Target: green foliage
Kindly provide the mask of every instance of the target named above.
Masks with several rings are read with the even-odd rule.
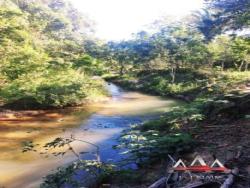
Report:
[[[81,187],[86,185],[89,186],[89,184],[93,184],[94,183],[90,181],[104,181],[103,178],[105,177],[113,171],[113,166],[111,165],[100,163],[94,160],[79,160],[66,167],[61,167],[57,169],[56,173],[53,173],[48,175],[44,178],[44,182],[39,186],[42,188],[55,188],[67,186],[74,187]],[[84,177],[78,178],[76,178],[77,174],[82,172],[80,171],[88,172],[88,174],[85,174]]]
[[[137,165],[141,166],[142,165],[148,163],[152,163],[157,161],[160,159],[164,160],[167,154],[177,153],[176,152],[180,153],[188,151],[192,148],[193,142],[192,138],[188,134],[182,133],[168,133],[164,131],[159,131],[154,129],[152,126],[151,129],[146,131],[140,131],[140,127],[137,126],[126,132],[121,139],[121,144],[115,147],[120,148],[125,148],[127,149],[126,153],[132,154],[132,157],[135,157]]]
[[[212,69],[196,71],[188,69],[181,69],[177,72],[176,79],[176,84],[171,84],[171,78],[169,75],[169,71],[143,71],[131,76],[127,75],[114,78],[120,83],[124,83],[128,88],[137,89],[147,92],[153,93],[164,96],[168,95],[186,98],[190,99],[188,103],[174,108],[170,111],[166,113],[159,119],[143,123],[143,124],[132,127],[129,131],[125,132],[120,144],[118,148],[123,147],[127,148],[129,153],[131,153],[139,166],[159,161],[160,158],[164,160],[167,154],[172,153],[190,151],[195,144],[191,136],[185,131],[182,129],[190,126],[197,127],[202,126],[202,121],[210,118],[211,114],[218,114],[213,117],[217,117],[222,123],[223,118],[228,116],[233,118],[240,117],[239,114],[233,111],[233,107],[242,114],[246,114],[248,110],[242,110],[247,103],[240,99],[236,99],[243,102],[238,102],[235,104],[231,102],[225,103],[221,103],[218,97],[222,97],[231,92],[236,86],[249,80],[249,72],[225,71],[224,72],[218,71]]]
[[[102,61],[95,59],[92,57],[88,55],[85,55],[75,60],[73,64],[73,68],[80,70],[88,74],[89,75],[99,75],[99,76],[103,74],[104,70],[104,65]]]
[[[33,105],[37,105],[43,107],[59,107],[77,104],[81,103],[82,99],[86,98],[91,99],[91,96],[97,95],[99,93],[100,96],[106,94],[102,88],[102,81],[98,80],[93,80],[88,77],[83,75],[80,73],[70,69],[69,70],[57,71],[52,71],[45,73],[37,74],[39,73],[30,73],[20,77],[6,85],[2,88],[0,93],[2,97],[6,103],[14,103],[20,101],[24,103],[28,102],[27,100],[33,101]]]
[[[248,0],[208,0],[206,4],[206,6],[202,11],[196,12],[193,16],[195,20],[195,25],[198,29],[205,37],[207,41],[209,41],[213,39],[217,35],[225,33],[225,31],[231,31],[229,32],[241,30],[248,29],[250,24],[249,20],[250,16],[250,4]]]
[[[42,146],[43,150],[40,148],[37,150],[36,146],[41,146],[38,144],[34,144],[33,141],[26,141],[22,143],[23,147],[23,152],[38,152],[45,157],[47,157],[52,154],[54,157],[63,156],[67,153],[71,153],[78,159],[75,161],[67,165],[58,168],[54,171],[49,174],[45,177],[43,182],[40,186],[41,188],[56,187],[54,188],[63,187],[78,187],[98,185],[106,181],[108,176],[115,172],[115,165],[110,164],[101,162],[100,159],[99,146],[87,141],[75,138],[73,134],[68,138],[58,137]],[[89,144],[96,147],[96,151],[91,150],[89,151],[85,151],[77,152],[73,146],[73,142],[77,142],[75,141],[82,143]],[[82,160],[81,156],[88,153],[95,154],[97,159],[89,160]]]
[[[146,122],[140,125],[136,125],[132,126],[130,130],[125,131],[121,139],[121,144],[115,147],[120,148],[125,148],[128,150],[124,153],[128,153],[132,154],[132,158],[135,158],[137,163],[139,166],[145,164],[156,162],[160,159],[165,160],[167,154],[177,153],[181,153],[186,152],[191,150],[195,144],[194,140],[192,138],[189,134],[182,131],[182,127],[187,124],[191,125],[197,125],[201,121],[205,119],[204,111],[203,107],[208,101],[201,99],[197,100],[191,103],[179,106],[174,108],[159,119]]]
[[[63,1],[58,2],[53,0],[47,1],[28,2],[25,0],[15,1],[7,3],[2,3],[0,9],[0,56],[1,60],[0,67],[0,74],[5,80],[1,83],[0,96],[8,107],[30,108],[35,108],[58,107],[79,104],[85,99],[91,99],[105,94],[102,81],[90,78],[93,76],[102,74],[102,69],[101,62],[84,53],[84,49],[81,45],[82,39],[78,38],[79,32],[86,28],[78,22],[83,19],[78,12],[69,4]]]
[[[80,185],[77,181],[73,180],[72,177],[75,173],[76,170],[74,165],[69,165],[71,166],[58,168],[56,173],[50,174],[46,176],[44,181],[40,186],[40,188],[56,188],[68,185],[71,185],[75,187],[79,187]]]
[[[99,177],[101,183],[103,184],[107,183],[108,184],[113,184],[117,183],[119,185],[123,185],[123,184],[128,186],[129,185],[136,185],[142,183],[143,183],[143,174],[138,172],[138,171],[130,169],[124,169],[120,170],[113,170],[103,176],[102,175],[100,179]]]
[[[233,39],[233,42],[231,46],[233,54],[235,58],[235,63],[236,69],[237,67],[239,71],[242,71],[244,65],[244,70],[246,71],[248,70],[248,66],[250,63],[250,39],[248,38],[238,37],[237,39],[236,37],[234,41]]]
[[[109,50],[112,58],[120,64],[120,75],[125,70],[134,69],[155,70],[159,67],[153,66],[148,66],[153,62],[159,62],[171,70],[170,74],[172,83],[175,83],[175,77],[179,68],[193,68],[208,67],[212,68],[220,66],[221,70],[234,69],[241,71],[244,64],[244,70],[247,71],[249,62],[249,37],[247,36],[249,24],[249,4],[248,0],[233,1],[233,0],[226,1],[220,0],[211,0],[209,3],[208,9],[196,13],[189,18],[185,18],[182,23],[178,22],[171,22],[169,23],[166,21],[157,25],[156,30],[153,34],[150,34],[145,31],[138,32],[133,39],[125,41],[108,43]],[[228,30],[233,32],[243,28],[247,29],[243,33],[244,37],[239,36],[237,32],[231,36],[224,31]]]
[[[170,75],[170,70],[147,71],[142,71],[134,75],[130,76],[126,76],[113,78],[115,80],[120,84],[125,87],[131,89],[137,89],[154,94],[165,96],[173,95],[176,96],[180,96],[189,95],[191,100],[192,99],[201,92],[201,88],[206,86],[209,80],[208,75],[195,71],[191,69],[179,69],[176,73],[175,83],[172,83],[172,79]]]
[[[119,42],[120,43],[109,43],[109,47],[114,55],[113,54],[113,58],[120,63],[121,68],[120,73],[125,69],[125,66],[129,67],[133,62],[132,66],[137,67],[143,67],[148,70],[147,64],[153,61],[161,62],[172,69],[172,82],[175,82],[175,74],[177,69],[182,66],[199,66],[203,64],[206,57],[207,53],[206,45],[204,44],[202,35],[187,25],[183,24],[175,23],[176,24],[163,26],[159,31],[154,34],[149,34],[143,31],[138,33],[136,37],[132,40]]]
[[[222,30],[228,30],[232,29],[236,30],[239,29],[246,28],[249,26],[250,22],[249,23],[250,17],[250,2],[247,0],[237,0],[239,1],[231,0],[226,0],[228,1],[220,0],[210,0],[209,3],[209,8],[216,11],[217,27],[218,27]]]
[[[231,38],[227,36],[217,36],[213,41],[208,44],[208,49],[210,53],[212,56],[211,60],[215,63],[221,63],[221,68],[223,71],[225,67],[230,68],[234,67],[233,66],[233,61],[234,63],[235,59],[232,49],[232,42],[233,42]]]

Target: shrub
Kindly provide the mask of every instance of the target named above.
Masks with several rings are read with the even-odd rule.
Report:
[[[63,71],[55,71],[51,70],[43,73],[36,73],[34,72],[26,74],[11,82],[5,85],[0,91],[0,95],[4,100],[7,105],[21,105],[20,108],[30,108],[34,107],[38,108],[45,107],[60,107],[77,104],[81,103],[83,99],[91,99],[92,96],[101,95],[105,94],[103,87],[103,82],[99,80],[94,80],[78,72],[71,69],[67,69]]]

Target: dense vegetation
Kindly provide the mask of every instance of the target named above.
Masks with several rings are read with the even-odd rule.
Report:
[[[92,23],[73,8],[68,2],[60,0],[0,0],[0,100],[5,107],[36,108],[61,107],[80,103],[85,99],[90,99],[105,94],[102,79],[93,79],[94,75],[102,76],[106,79],[119,84],[126,88],[163,96],[170,96],[183,99],[189,103],[173,109],[157,120],[134,126],[125,132],[118,148],[124,147],[132,154],[133,160],[140,167],[147,167],[160,160],[165,160],[167,154],[191,151],[195,146],[195,142],[189,127],[199,128],[201,123],[225,123],[240,118],[245,118],[249,113],[249,93],[244,93],[246,85],[250,80],[250,40],[249,36],[250,4],[249,0],[208,0],[206,10],[194,13],[178,22],[161,19],[154,24],[154,31],[141,31],[131,40],[116,42],[109,42],[105,44],[91,38]],[[84,170],[83,160],[65,168],[61,168],[57,174],[50,175],[45,179],[44,187],[56,187],[71,184],[77,164]],[[112,168],[105,166],[100,182],[108,182],[113,181],[119,184],[125,179],[127,184],[132,177],[136,183],[143,181],[143,174],[136,178],[125,171],[115,172]],[[117,177],[118,172],[125,177]],[[97,163],[98,168],[104,164]]]
[[[10,107],[29,108],[57,107],[71,105],[81,103],[83,99],[90,98],[93,96],[103,95],[105,93],[102,87],[103,83],[99,80],[93,80],[90,76],[100,74],[99,62],[86,53],[83,46],[85,40],[90,38],[92,27],[92,22],[83,16],[67,2],[61,1],[32,1],[20,0],[16,1],[4,0],[0,0],[0,59],[1,57],[0,71],[1,83],[0,96],[4,104]]]
[[[111,173],[109,181],[115,184],[127,186],[129,181],[137,185],[148,181],[146,173],[150,174],[147,170],[160,161],[165,161],[168,153],[177,155],[192,151],[199,142],[192,136],[196,130],[200,130],[204,124],[224,124],[246,118],[249,113],[250,97],[245,91],[246,87],[250,80],[249,64],[250,60],[249,15],[250,1],[228,1],[217,0],[208,2],[207,9],[193,14],[180,22],[158,21],[156,27],[156,31],[152,33],[144,31],[138,33],[134,39],[117,43],[112,42],[107,45],[111,52],[111,56],[118,62],[118,74],[105,77],[126,88],[163,96],[171,96],[183,99],[189,103],[173,109],[158,120],[147,122],[141,125],[136,125],[124,133],[119,147],[127,148],[138,165],[144,170],[135,171],[133,176],[128,176],[134,171],[120,172],[121,176],[117,177],[116,173]],[[217,152],[212,150],[209,152]],[[126,179],[125,183],[122,179]]]

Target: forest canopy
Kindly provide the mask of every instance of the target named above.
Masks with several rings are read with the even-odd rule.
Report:
[[[90,57],[85,51],[83,45],[84,41],[91,37],[93,26],[93,22],[77,11],[69,2],[60,0],[40,0],[36,1],[24,0],[0,0],[0,54],[1,62],[0,66],[1,86],[0,95],[5,104],[18,104],[19,107],[54,107],[65,106],[79,103],[86,98],[91,97],[91,94],[104,94],[103,85],[102,81],[91,79],[92,73],[99,70],[89,71],[93,63],[94,68],[99,68],[95,64],[95,59]],[[84,62],[80,65],[75,67],[75,62]],[[84,64],[88,64],[88,70],[85,70]]]
[[[236,1],[212,0],[206,2],[206,7],[202,10],[197,11],[186,17],[178,21],[172,21],[168,18],[160,20],[154,23],[154,32],[145,30],[139,32],[131,39],[118,42],[110,42],[100,47],[103,50],[96,51],[92,56],[99,57],[103,56],[107,58],[107,54],[118,63],[119,72],[122,76],[127,70],[128,74],[132,70],[131,65],[135,69],[145,69],[145,70],[161,68],[163,67],[171,69],[172,81],[174,84],[176,70],[180,68],[193,68],[204,67],[217,68],[221,70],[231,70],[248,71],[250,49],[249,28],[250,30],[249,15],[250,5],[249,1],[243,0]]]
[[[155,32],[141,31],[134,35],[131,39],[117,42],[111,41],[106,43],[93,37],[94,22],[82,14],[67,1],[61,0],[0,0],[0,55],[1,61],[0,68],[1,83],[0,96],[3,104],[15,104],[31,106],[49,106],[56,107],[76,104],[89,97],[95,92],[95,96],[104,94],[102,79],[90,79],[94,75],[117,74],[121,75],[145,70],[150,71],[161,69],[168,70],[173,85],[176,81],[176,72],[181,69],[192,69],[205,68],[222,71],[227,70],[248,71],[250,60],[249,17],[249,1],[245,0],[234,1],[216,0],[206,0],[206,9],[197,11],[178,21],[169,21],[169,19],[162,19],[154,24]]]

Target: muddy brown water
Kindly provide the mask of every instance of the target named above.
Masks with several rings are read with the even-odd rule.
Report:
[[[116,161],[122,159],[122,155],[116,150],[112,149],[112,146],[117,143],[117,139],[123,130],[134,124],[154,118],[176,106],[181,104],[179,101],[142,94],[138,92],[133,92],[125,91],[113,84],[107,84],[107,88],[112,97],[108,101],[80,107],[63,110],[54,111],[49,114],[59,118],[51,118],[51,120],[40,118],[30,121],[18,121],[0,122],[0,187],[13,188],[34,188],[38,187],[46,174],[53,172],[57,167],[65,165],[76,160],[75,156],[69,153],[62,157],[55,157],[51,155],[46,156],[39,154],[45,150],[42,146],[58,137],[69,137],[73,134],[76,138],[96,144],[100,147],[101,160],[106,161]],[[36,147],[37,152],[22,152],[22,147],[24,141],[33,141],[33,143],[38,144]],[[94,149],[90,145],[78,142],[74,142],[73,146],[77,152],[84,151],[89,151]]]

